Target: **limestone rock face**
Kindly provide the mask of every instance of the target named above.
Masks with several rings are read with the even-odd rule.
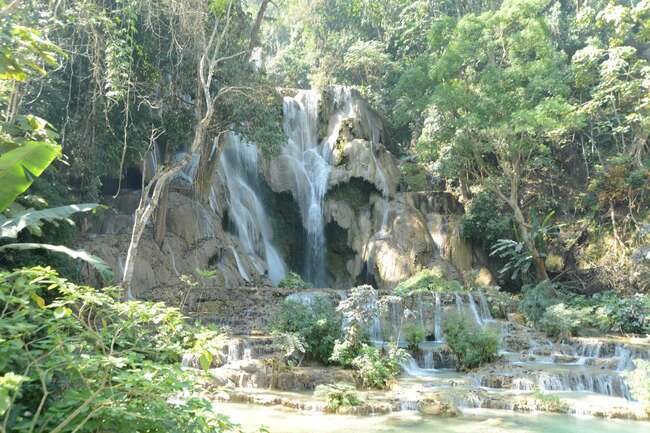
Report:
[[[400,174],[392,154],[380,146],[376,150],[368,140],[354,139],[338,146],[333,150],[334,166],[330,174],[329,183],[330,187],[347,182],[354,178],[360,178],[375,186],[384,196],[393,196],[396,192]]]

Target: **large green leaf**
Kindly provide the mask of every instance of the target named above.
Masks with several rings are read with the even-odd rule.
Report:
[[[35,178],[39,176],[61,152],[60,146],[43,142],[29,142],[24,145],[0,155],[0,212],[6,209],[16,198],[20,194],[27,190],[31,185]]]
[[[79,259],[86,262],[100,272],[104,279],[108,281],[108,280],[112,279],[113,273],[111,268],[100,258],[81,250],[73,250],[64,246],[38,243],[14,243],[0,246],[0,252],[2,252],[10,249],[19,250],[27,250],[42,249],[54,252],[65,254],[74,259]]]
[[[58,220],[67,220],[73,214],[79,212],[87,212],[95,209],[101,205],[94,203],[85,203],[38,210],[31,209],[20,213],[11,218],[7,219],[3,221],[0,215],[0,238],[16,238],[19,232],[28,227],[35,235],[40,235],[40,227],[44,221],[50,222],[54,222]]]

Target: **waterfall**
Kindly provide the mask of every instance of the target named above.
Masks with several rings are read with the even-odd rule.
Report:
[[[230,246],[230,249],[234,256],[235,260],[238,270],[239,273],[242,278],[247,281],[250,281],[250,278],[244,267],[238,254],[236,250],[233,246]]]
[[[475,321],[479,326],[483,326],[483,322],[478,311],[478,309],[473,296],[472,293],[468,293],[467,298],[468,296],[468,303],[473,316]]]
[[[324,156],[323,146],[319,146],[318,133],[318,105],[320,98],[318,93],[313,90],[302,90],[297,93],[295,97],[285,97],[283,101],[283,112],[284,116],[283,129],[288,138],[288,142],[282,151],[289,163],[289,169],[295,180],[293,194],[298,204],[302,218],[303,225],[307,233],[305,269],[305,278],[316,286],[323,287],[327,286],[326,275],[326,244],[324,227],[323,202],[328,186],[330,167]]]
[[[436,341],[441,342],[444,340],[441,323],[442,321],[442,309],[440,296],[439,292],[434,294],[435,299],[434,303],[435,307],[434,314],[434,335]]]
[[[257,165],[258,153],[255,145],[245,142],[238,136],[232,133],[227,136],[220,160],[220,168],[224,174],[230,198],[229,215],[235,226],[239,240],[246,254],[250,257],[259,273],[263,273],[263,266],[259,265],[258,257],[265,259],[269,278],[273,284],[279,283],[286,273],[286,265],[273,245],[272,240],[273,235],[270,220],[261,201],[257,183],[258,175]],[[236,252],[232,247],[240,274],[244,279],[250,280]]]
[[[493,320],[490,310],[489,305],[484,294],[482,290],[479,289],[478,292],[480,309],[483,321],[484,322],[492,322]]]
[[[462,298],[458,293],[454,293],[455,301],[456,306],[459,314],[463,314],[464,308],[464,304]]]

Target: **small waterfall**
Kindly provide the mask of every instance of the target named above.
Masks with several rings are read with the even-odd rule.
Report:
[[[615,350],[615,354],[614,356],[618,358],[616,369],[618,371],[620,371],[634,367],[632,363],[632,351],[628,349],[621,345],[616,345]]]
[[[241,341],[237,340],[232,340],[228,342],[227,363],[230,363],[238,361],[242,359]]]
[[[234,256],[238,270],[239,273],[242,278],[247,281],[250,281],[250,278],[244,267],[238,254],[236,250],[233,246],[230,246],[230,250],[231,250]]]
[[[482,290],[478,289],[478,293],[480,305],[480,309],[483,322],[491,322],[494,320],[491,314],[490,310],[489,305],[484,294]]]
[[[440,295],[439,293],[435,293],[434,296],[435,300],[434,301],[435,308],[434,313],[434,334],[436,342],[441,342],[445,340],[443,335],[441,321],[442,323],[442,309]]]
[[[284,116],[283,129],[288,138],[288,142],[283,150],[283,154],[289,162],[289,168],[294,178],[294,185],[293,194],[298,204],[307,234],[305,278],[316,286],[323,287],[327,286],[326,271],[326,244],[324,227],[323,200],[328,187],[330,166],[324,157],[324,147],[319,145],[318,136],[318,105],[320,98],[319,93],[313,90],[301,90],[293,97],[285,97],[283,101],[283,112]]]
[[[460,294],[456,293],[454,293],[455,303],[459,314],[463,314],[464,310],[464,303]]]
[[[468,293],[467,298],[468,296],[468,303],[473,316],[475,321],[479,326],[483,326],[483,322],[478,311],[478,309],[473,296],[472,293]]]
[[[263,268],[258,261],[258,257],[264,258],[269,277],[273,284],[279,283],[286,273],[286,266],[272,243],[273,234],[269,218],[261,201],[257,183],[258,176],[257,167],[258,152],[255,146],[241,140],[240,136],[230,133],[226,139],[220,162],[220,167],[224,174],[230,198],[229,215],[235,226],[239,240],[246,254],[250,257],[258,272],[263,273]],[[250,279],[243,267],[236,252],[233,248],[240,274],[246,280]]]

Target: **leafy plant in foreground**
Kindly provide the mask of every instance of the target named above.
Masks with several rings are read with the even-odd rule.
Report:
[[[497,355],[499,339],[496,331],[488,327],[480,327],[475,324],[468,318],[459,314],[450,314],[444,320],[442,324],[447,344],[456,357],[458,362],[458,369],[465,370],[475,368],[495,360]]]
[[[119,289],[109,288],[100,291],[90,287],[79,286],[61,278],[51,268],[32,268],[0,273],[0,416],[0,432],[48,432],[52,433],[109,431],[114,432],[148,432],[215,433],[235,430],[235,426],[226,418],[214,413],[210,402],[198,396],[199,377],[196,372],[181,370],[179,361],[182,353],[196,344],[194,335],[203,332],[186,325],[179,311],[160,303],[140,302],[119,302]]]

